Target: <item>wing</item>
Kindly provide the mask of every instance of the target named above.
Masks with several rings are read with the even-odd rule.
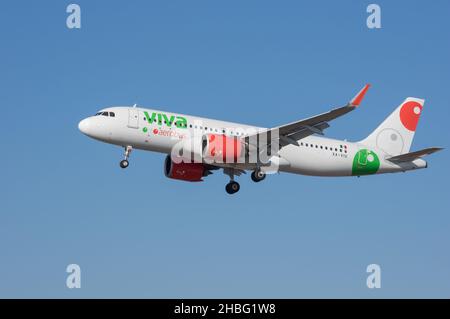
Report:
[[[417,151],[404,154],[387,158],[387,160],[388,160],[394,163],[409,162],[414,160],[436,152],[441,150],[444,148],[433,147],[429,148],[428,148]]]
[[[320,114],[315,116],[290,123],[269,129],[261,131],[256,134],[245,136],[256,142],[256,136],[264,134],[269,134],[275,138],[271,138],[270,142],[274,143],[274,140],[279,139],[280,145],[283,146],[289,144],[299,145],[297,141],[313,134],[318,134],[323,135],[323,130],[330,126],[328,122],[346,114],[352,111],[359,106],[370,86],[369,83],[363,87],[353,99],[345,106],[333,109],[328,112]]]

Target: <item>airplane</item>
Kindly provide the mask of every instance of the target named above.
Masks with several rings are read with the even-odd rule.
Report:
[[[251,170],[251,179],[255,182],[261,182],[271,172],[285,172],[313,176],[358,176],[409,171],[428,167],[423,157],[443,149],[438,147],[430,147],[417,151],[409,152],[424,103],[423,99],[408,97],[365,139],[355,142],[326,138],[323,131],[330,126],[329,122],[358,108],[370,86],[368,83],[346,105],[315,116],[271,128],[266,128],[150,109],[135,106],[120,106],[104,108],[94,115],[80,121],[78,127],[82,133],[96,140],[123,147],[125,152],[119,167],[127,169],[132,150],[144,150],[168,154],[164,163],[164,173],[168,178],[198,183],[215,170],[221,170],[230,177],[225,189],[229,195],[239,191],[240,185],[234,178]]]

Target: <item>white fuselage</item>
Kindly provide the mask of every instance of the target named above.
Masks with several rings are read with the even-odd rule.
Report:
[[[79,127],[84,134],[101,141],[112,144],[123,146],[131,146],[131,148],[170,154],[175,144],[190,136],[201,136],[205,134],[217,134],[229,136],[244,137],[250,129],[256,131],[263,128],[241,124],[216,120],[137,107],[111,107],[102,110],[98,113],[108,112],[108,116],[102,115],[98,115],[87,118],[80,122]],[[419,159],[409,163],[395,164],[385,160],[388,155],[381,150],[370,148],[362,144],[332,139],[319,136],[309,136],[298,141],[298,145],[290,144],[281,148],[277,154],[273,154],[273,161],[276,161],[280,171],[306,175],[321,176],[350,176],[404,171],[426,167],[426,161]],[[252,164],[242,164],[241,169],[253,169]],[[109,116],[112,112],[115,117]]]

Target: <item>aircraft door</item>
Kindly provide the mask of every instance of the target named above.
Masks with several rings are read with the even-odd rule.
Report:
[[[128,127],[131,128],[139,128],[139,110],[136,108],[129,108],[128,110],[129,114],[128,121]]]

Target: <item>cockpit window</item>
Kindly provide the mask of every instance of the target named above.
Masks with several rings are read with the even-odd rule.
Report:
[[[100,116],[100,115],[102,116],[115,117],[115,113],[114,112],[110,112],[104,111],[106,112],[99,112],[94,115],[95,116]]]

